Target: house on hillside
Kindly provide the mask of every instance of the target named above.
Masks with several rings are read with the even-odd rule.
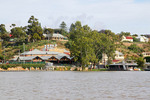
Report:
[[[118,51],[115,51],[114,56],[115,54],[115,59],[111,62],[115,63],[120,62],[124,60],[124,54]],[[107,55],[106,54],[102,54],[102,63],[105,64],[107,63],[108,59]]]
[[[150,52],[144,52],[142,53],[143,57],[150,57]]]
[[[149,38],[148,38],[144,36],[141,36],[136,38],[139,39],[140,42],[149,42]]]
[[[67,37],[63,36],[63,35],[58,33],[54,33],[52,37],[52,41],[53,40],[65,41],[69,41],[67,39]]]
[[[61,41],[68,41],[67,37],[66,37],[61,34],[57,33],[53,33],[53,35],[49,34],[44,34],[42,35],[49,39]]]
[[[122,40],[120,41],[125,42],[123,41],[133,42],[133,38],[129,36],[124,37],[126,36],[122,36]]]

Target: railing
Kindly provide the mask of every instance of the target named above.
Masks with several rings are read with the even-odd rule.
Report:
[[[45,64],[45,62],[9,62],[9,64]]]

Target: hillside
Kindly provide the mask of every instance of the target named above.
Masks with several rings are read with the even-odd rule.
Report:
[[[117,43],[118,47],[117,45],[117,50],[123,53],[124,54],[126,59],[128,58],[131,59],[134,57],[138,57],[140,52],[134,52],[134,51],[129,49],[128,47],[134,44],[139,48],[142,48],[140,49],[146,52],[149,52],[150,50],[150,48],[149,43],[142,43],[136,42],[132,43],[122,42],[124,43],[120,42],[122,43]],[[41,40],[43,41],[40,41],[32,43],[25,44],[25,50],[28,51],[31,49],[37,49],[42,50],[44,47],[44,45],[53,44],[57,44],[57,48],[54,50],[61,52],[60,49],[64,49],[68,50],[67,47],[66,49],[64,44],[67,42],[60,41],[48,40],[50,41],[46,40]],[[20,53],[24,52],[24,50],[23,45],[19,45],[21,46],[9,46],[5,48],[5,60],[9,60],[9,59],[13,58],[14,55],[18,55],[19,53],[20,51]],[[3,50],[3,56],[4,54],[4,48]]]
[[[150,51],[150,45],[149,47],[148,43],[143,43],[139,42],[129,43],[124,42],[123,45],[127,47],[128,47],[133,44],[135,44],[139,47],[144,49],[145,53],[146,52]]]
[[[149,52],[150,50],[150,48],[149,43],[144,43],[136,42],[132,43],[124,42],[123,43],[119,43],[117,49],[118,51],[122,52],[125,56],[126,60],[127,58],[132,59],[134,57],[139,57],[140,54],[143,50],[143,52]],[[142,50],[141,52],[139,52],[137,51],[136,53],[136,49],[132,50],[128,48],[132,46],[130,45],[136,45],[136,47]]]

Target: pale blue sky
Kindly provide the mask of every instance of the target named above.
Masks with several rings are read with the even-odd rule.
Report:
[[[99,30],[104,29],[109,29],[116,33],[118,33],[122,31],[129,32],[133,34],[149,34],[150,32],[150,0],[0,0],[0,24],[5,24],[8,30],[11,24],[14,23],[18,26],[23,26],[28,25],[27,21],[31,15],[33,15],[37,18],[38,18],[43,27],[59,28],[60,22],[65,21],[68,27],[69,27],[71,23],[73,23],[78,20],[82,22],[83,25],[87,24],[93,29]]]

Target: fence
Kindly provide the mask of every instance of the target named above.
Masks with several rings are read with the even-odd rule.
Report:
[[[45,62],[9,62],[9,64],[45,64]]]

